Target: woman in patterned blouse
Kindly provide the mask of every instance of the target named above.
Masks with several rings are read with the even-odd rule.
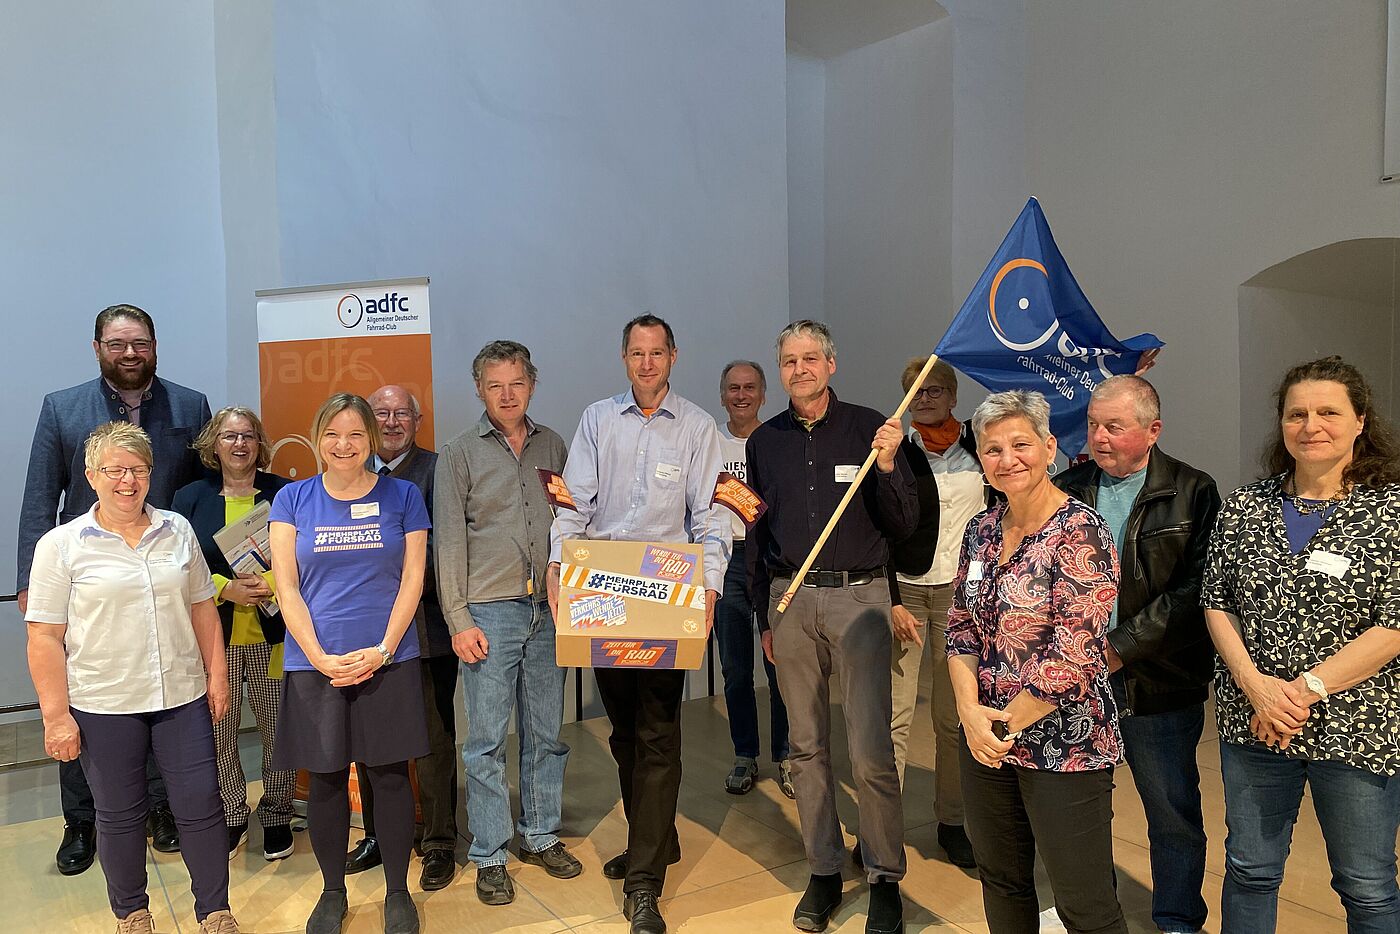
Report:
[[[991,394],[972,415],[980,462],[989,483],[1007,499],[971,520],[964,535],[947,630],[950,675],[965,739],[960,762],[968,831],[981,877],[985,912],[992,934],[1034,934],[1040,921],[1032,867],[1039,848],[1051,882],[1059,915],[1070,931],[1126,932],[1114,885],[1111,828],[1112,771],[1120,756],[1121,739],[1104,656],[1104,634],[1117,593],[1118,565],[1111,531],[1098,513],[1055,488],[1047,475],[1057,447],[1048,425],[1050,407],[1040,393],[1015,391]]]
[[[1400,932],[1400,899],[1396,879],[1396,838],[1400,817],[1400,503],[1400,444],[1374,409],[1370,387],[1355,368],[1335,356],[1293,367],[1277,391],[1278,423],[1266,461],[1269,477],[1236,491],[1224,504],[1212,537],[1202,593],[1207,622],[1220,657],[1215,682],[1228,832],[1221,929],[1244,934],[1275,931],[1278,892],[1305,784],[1309,785],[1329,857],[1333,884],[1346,910],[1349,932]]]

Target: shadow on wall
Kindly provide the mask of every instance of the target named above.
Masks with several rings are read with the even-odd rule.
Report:
[[[1358,367],[1372,384],[1378,409],[1394,421],[1400,378],[1400,243],[1398,238],[1369,238],[1336,242],[1295,256],[1260,272],[1239,286],[1240,368],[1241,479],[1248,480],[1261,475],[1260,456],[1270,434],[1275,411],[1273,393],[1284,372],[1293,364],[1337,353]]]

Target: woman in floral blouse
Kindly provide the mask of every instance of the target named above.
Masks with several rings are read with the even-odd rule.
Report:
[[[1215,683],[1228,830],[1221,929],[1240,934],[1275,931],[1278,892],[1305,784],[1310,785],[1332,872],[1332,883],[1346,910],[1349,932],[1400,933],[1400,899],[1396,879],[1396,837],[1400,816],[1400,501],[1400,444],[1373,407],[1372,393],[1359,371],[1336,356],[1296,366],[1286,374],[1277,393],[1278,423],[1266,461],[1269,477],[1236,491],[1223,505],[1211,542],[1201,599],[1220,660]]]
[[[947,632],[950,675],[965,739],[960,762],[968,831],[982,880],[984,906],[991,934],[1034,934],[1040,921],[1032,867],[1039,848],[1051,882],[1059,915],[1070,931],[1127,932],[1114,887],[1111,828],[1112,771],[1120,756],[1121,739],[1104,654],[1104,635],[1117,592],[1118,566],[1111,530],[1095,511],[1058,490],[1048,479],[1057,444],[1049,432],[1049,406],[1039,393],[1015,391],[992,394],[977,408],[972,420],[981,466],[989,483],[1007,499],[973,519],[965,530]]]

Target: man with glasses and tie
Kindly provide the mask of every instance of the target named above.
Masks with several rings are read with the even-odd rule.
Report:
[[[201,476],[203,469],[191,444],[212,413],[204,394],[156,377],[157,351],[153,320],[145,311],[131,304],[117,304],[100,311],[95,320],[93,348],[100,370],[99,378],[44,396],[33,442],[18,526],[17,589],[20,613],[26,613],[30,570],[36,543],[46,532],[89,511],[97,499],[85,476],[84,443],[95,427],[108,422],[127,421],[143,429],[151,439],[155,461],[145,502],[156,508],[169,509],[176,490]],[[91,791],[79,760],[60,763],[60,789],[66,830],[55,860],[60,873],[71,876],[87,870],[95,859],[95,811]],[[161,779],[148,762],[148,794],[154,847],[164,852],[179,851],[179,837]]]
[[[415,619],[421,652],[422,680],[429,735],[430,755],[415,760],[423,827],[419,849],[424,858],[420,886],[428,892],[446,887],[455,876],[455,861],[457,786],[454,701],[457,684],[457,659],[452,649],[451,635],[439,604],[434,571],[430,530],[430,541],[421,601]],[[437,454],[416,445],[416,435],[422,419],[420,403],[407,389],[396,385],[385,385],[367,397],[381,433],[381,446],[368,463],[368,469],[414,483],[421,490],[431,518]],[[381,864],[373,818],[373,791],[364,768],[357,764],[365,836],[347,856],[346,873],[354,874]]]

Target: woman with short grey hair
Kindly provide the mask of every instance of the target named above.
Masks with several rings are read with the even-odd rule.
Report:
[[[238,927],[228,909],[228,866],[223,810],[219,795],[213,726],[228,711],[229,689],[214,586],[195,534],[183,516],[146,505],[153,460],[151,441],[142,429],[123,421],[100,425],[85,442],[86,476],[98,499],[92,510],[46,533],[36,545],[26,612],[30,668],[43,716],[45,752],[62,762],[80,758],[96,804],[100,858],[119,934],[150,934],[154,929],[147,891],[145,825],[148,808],[144,765],[152,752],[167,787],[191,881],[196,916],[202,934],[237,934]]]
[[[966,824],[982,882],[984,906],[991,934],[1027,934],[1040,928],[1033,869],[1037,849],[1043,857],[1062,922],[1072,932],[1127,932],[1114,887],[1111,826],[1113,770],[1120,756],[1121,742],[1104,649],[1108,621],[1116,599],[1119,568],[1111,530],[1097,512],[1054,487],[1048,475],[1057,445],[1049,430],[1050,406],[1039,392],[1010,391],[990,395],[972,416],[980,463],[988,482],[1007,498],[974,518],[965,529],[947,631],[949,671],[965,741],[960,753]]]

